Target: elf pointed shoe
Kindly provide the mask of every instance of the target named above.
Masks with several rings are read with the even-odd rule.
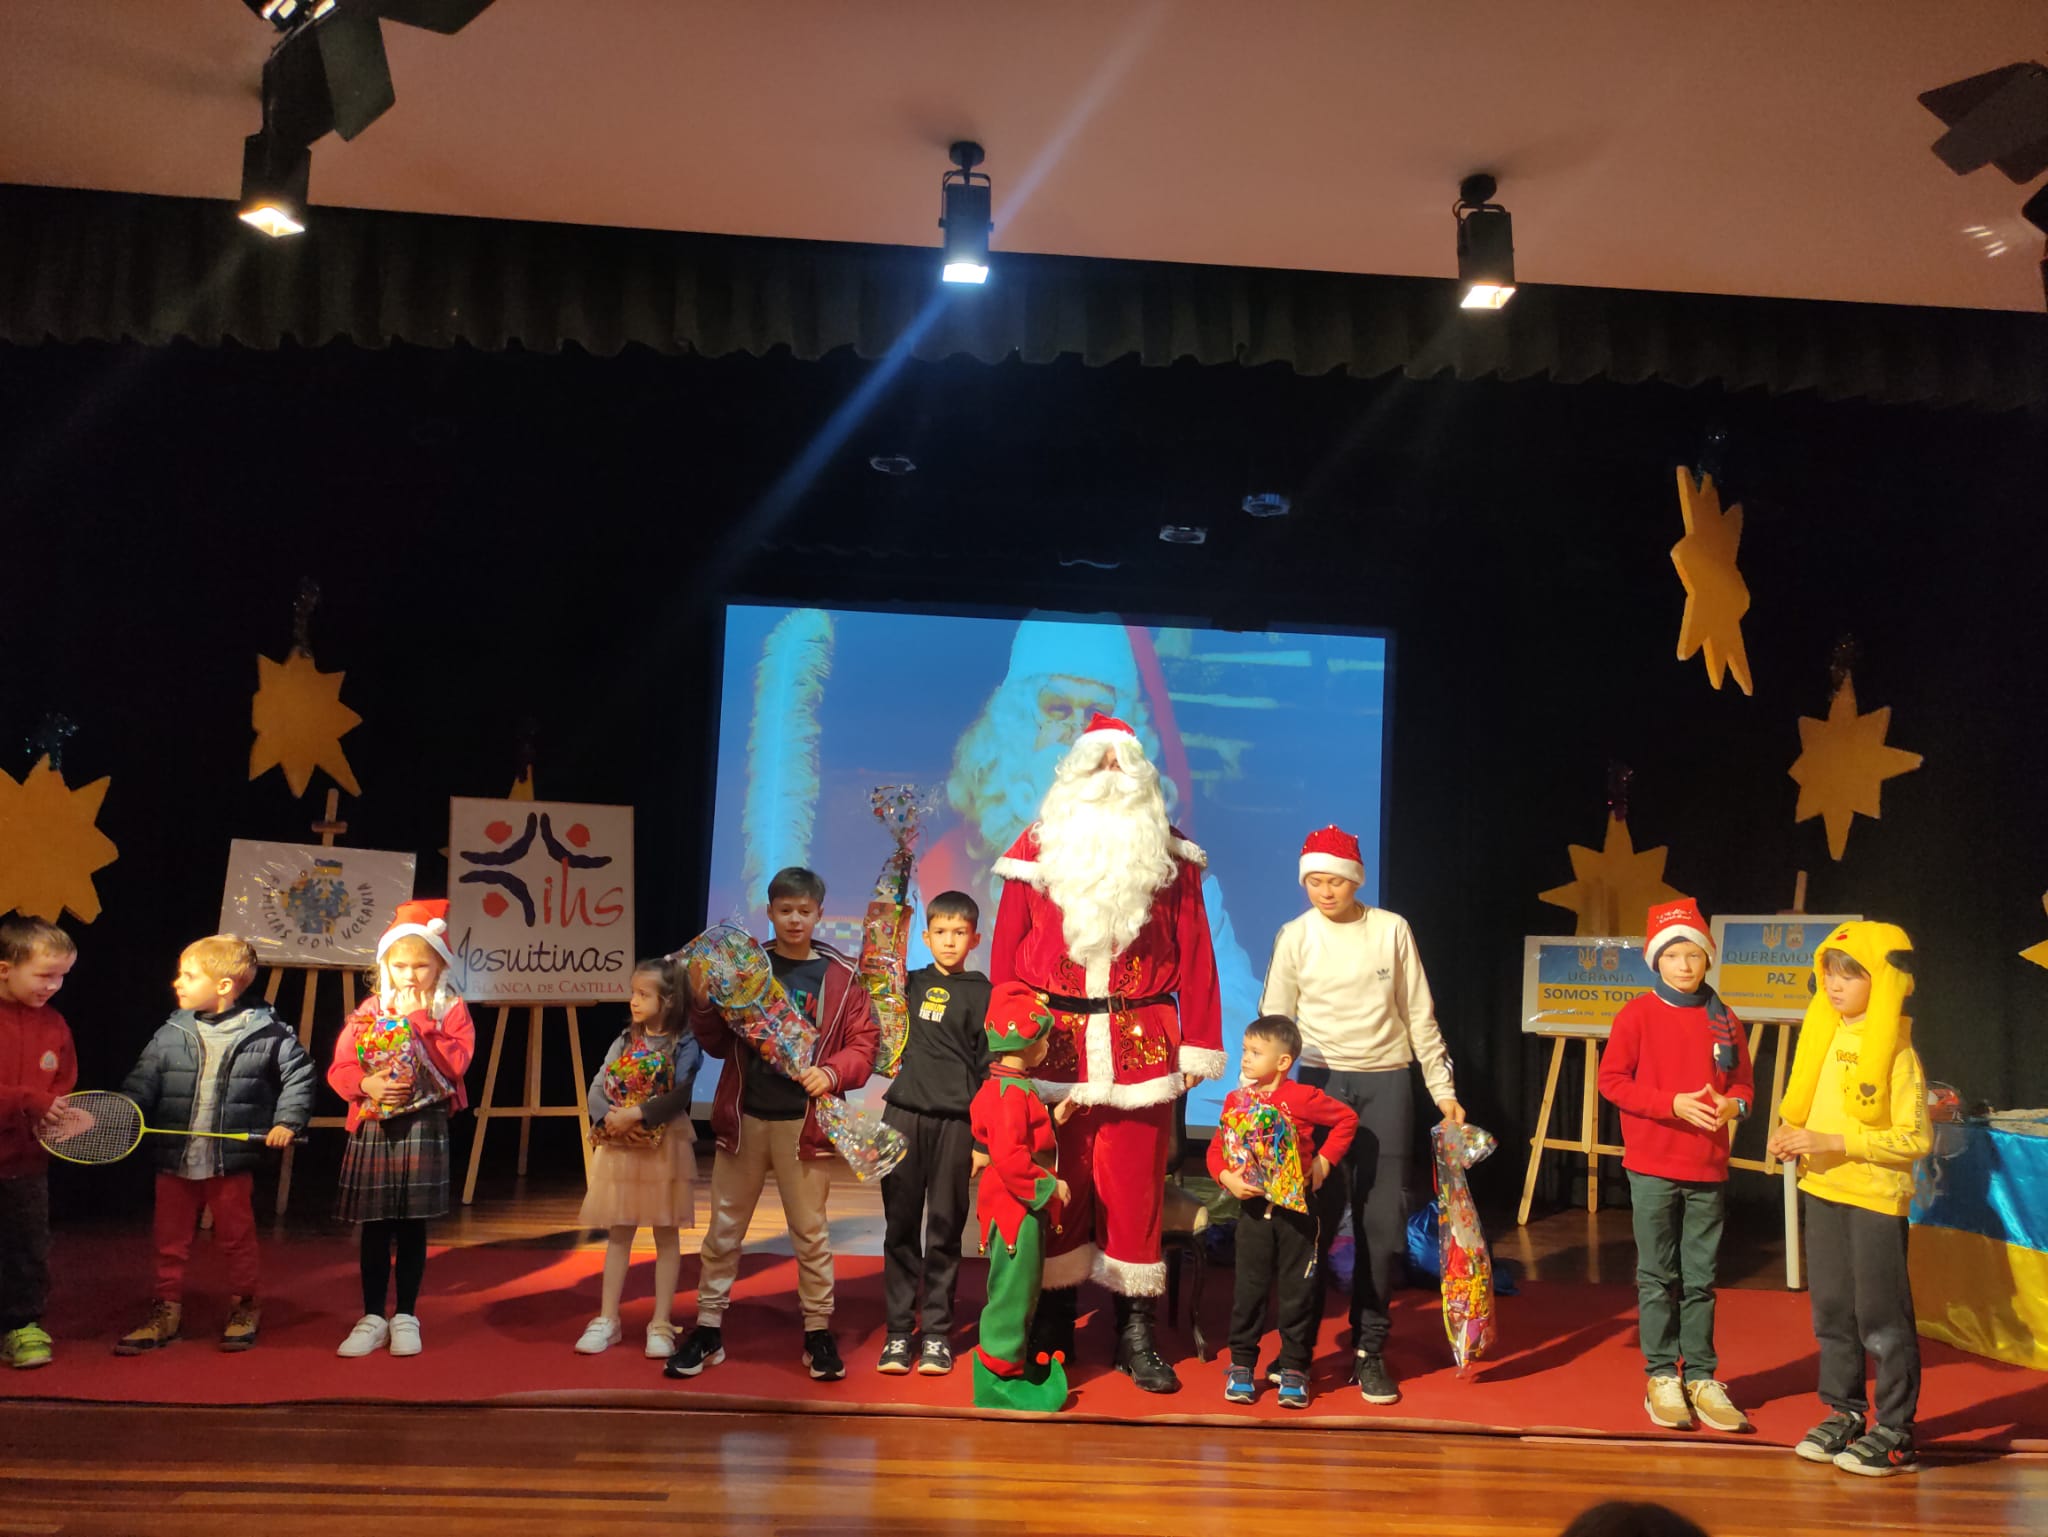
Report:
[[[1034,1360],[1039,1356],[1073,1358],[1079,1287],[1067,1287],[1042,1291],[1033,1315],[1029,1335],[1029,1349]]]

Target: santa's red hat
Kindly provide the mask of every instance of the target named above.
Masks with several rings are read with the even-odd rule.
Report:
[[[1304,882],[1311,873],[1334,874],[1362,886],[1365,874],[1358,839],[1333,824],[1313,832],[1306,838],[1300,854],[1298,878]]]
[[[1712,958],[1714,949],[1710,936],[1708,923],[1693,898],[1683,898],[1649,908],[1646,924],[1645,960],[1653,969],[1661,952],[1671,944],[1680,941],[1689,941],[1697,945]]]
[[[1086,729],[1076,740],[1075,748],[1117,746],[1126,741],[1136,742],[1137,738],[1134,728],[1124,721],[1097,711],[1090,720]]]
[[[378,940],[376,955],[379,963],[397,940],[409,937],[419,938],[440,955],[448,966],[453,967],[455,962],[446,942],[448,900],[410,900],[396,907],[392,924]]]

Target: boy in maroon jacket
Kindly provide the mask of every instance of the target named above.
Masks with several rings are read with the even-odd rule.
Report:
[[[1268,1301],[1277,1283],[1280,1350],[1275,1370],[1281,1407],[1306,1408],[1311,1400],[1306,1382],[1323,1295],[1317,1268],[1317,1224],[1313,1215],[1278,1203],[1227,1164],[1221,1129],[1208,1146],[1209,1173],[1243,1206],[1236,1232],[1235,1283],[1226,1402],[1251,1403],[1257,1398],[1255,1372]],[[1322,1090],[1288,1078],[1302,1049],[1299,1027],[1285,1015],[1265,1015],[1246,1027],[1241,1057],[1245,1085],[1227,1095],[1224,1112],[1270,1103],[1285,1116],[1302,1157],[1302,1177],[1310,1191],[1317,1191],[1351,1146],[1358,1122],[1357,1113]]]
[[[76,960],[76,945],[64,931],[39,919],[12,917],[0,922],[0,1362],[22,1370],[45,1365],[52,1359],[52,1341],[40,1324],[48,1289],[49,1216],[46,1154],[36,1135],[58,1112],[58,1103],[77,1083],[73,1042],[63,1017],[48,1005]]]
[[[1657,974],[1652,991],[1633,1000],[1618,1013],[1599,1070],[1599,1093],[1619,1108],[1638,1250],[1639,1336],[1648,1375],[1645,1409],[1654,1424],[1691,1429],[1694,1417],[1716,1431],[1747,1431],[1749,1423],[1716,1376],[1718,1361],[1713,1340],[1716,1264],[1723,1227],[1732,1124],[1749,1114],[1754,1100],[1753,1071],[1741,1024],[1704,981],[1711,950],[1706,921],[1693,900],[1683,899],[1649,909],[1645,956]]]
[[[732,1030],[707,998],[700,978],[691,978],[691,1026],[706,1054],[728,1061],[714,1094],[711,1121],[717,1148],[710,1183],[713,1210],[701,1248],[697,1326],[663,1365],[667,1377],[691,1377],[724,1359],[722,1327],[746,1232],[770,1171],[775,1178],[796,1257],[805,1364],[814,1380],[840,1381],[846,1370],[829,1325],[834,1306],[834,1273],[826,1206],[836,1154],[817,1123],[811,1104],[827,1096],[843,1096],[868,1081],[879,1043],[879,1029],[868,994],[849,959],[811,942],[825,895],[824,881],[809,869],[790,867],[778,872],[769,883],[768,915],[775,933],[767,949],[776,980],[817,1028],[813,1062],[798,1079],[783,1075]]]

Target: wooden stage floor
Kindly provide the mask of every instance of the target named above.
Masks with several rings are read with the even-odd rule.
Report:
[[[1549,1537],[1586,1506],[1608,1498],[1657,1498],[1684,1511],[1716,1537],[1927,1531],[1963,1537],[2048,1534],[2048,1457],[1934,1459],[1915,1477],[1868,1481],[1802,1463],[1782,1450],[1739,1446],[1266,1428],[1223,1434],[1191,1427],[843,1416],[341,1405],[264,1409],[185,1409],[0,1402],[0,1534],[216,1535],[226,1529],[373,1530],[378,1537],[604,1533],[660,1527],[768,1533],[1172,1533],[1187,1536],[1269,1523],[1387,1537]],[[1519,1228],[1498,1221],[1495,1250],[1544,1280],[1625,1279],[1634,1263],[1626,1210],[1566,1210]],[[435,1228],[435,1243],[572,1246],[580,1189],[504,1182]],[[1765,1212],[1730,1225],[1724,1285],[1781,1285],[1782,1257]],[[879,1252],[879,1193],[848,1181],[833,1192],[833,1238],[843,1252]],[[749,1244],[771,1249],[787,1244],[773,1195],[764,1199]],[[293,1232],[325,1226],[311,1211],[286,1219]]]

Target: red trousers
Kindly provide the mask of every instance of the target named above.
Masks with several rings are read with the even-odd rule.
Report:
[[[214,1243],[225,1261],[230,1292],[250,1301],[258,1296],[258,1242],[252,1202],[253,1173],[245,1172],[195,1180],[160,1172],[157,1176],[153,1232],[155,1251],[154,1298],[173,1303],[181,1301],[183,1278],[201,1208],[212,1210]]]
[[[1052,1238],[1045,1267],[1045,1286],[1070,1287],[1091,1276],[1112,1291],[1127,1295],[1157,1295],[1166,1289],[1161,1237],[1165,1173],[1173,1132],[1174,1105],[1170,1102],[1141,1108],[1087,1107],[1057,1129],[1058,1177],[1068,1183],[1072,1196],[1064,1208],[1060,1232]]]

